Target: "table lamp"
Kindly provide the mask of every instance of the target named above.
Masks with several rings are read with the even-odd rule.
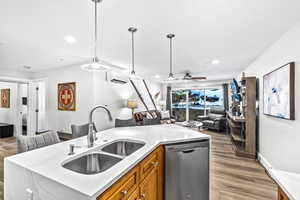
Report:
[[[132,116],[134,113],[134,109],[138,107],[138,102],[135,100],[130,99],[128,100],[127,101],[127,108],[133,109],[132,110]]]

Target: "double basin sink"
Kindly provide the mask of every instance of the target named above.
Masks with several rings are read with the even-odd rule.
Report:
[[[98,151],[97,149],[89,153],[83,155],[73,160],[67,162],[62,165],[65,168],[78,173],[83,174],[97,174],[102,172],[110,168],[119,162],[126,157],[137,151],[138,149],[142,148],[145,144],[144,142],[130,141],[124,140],[120,140],[115,142],[108,144],[102,147]]]

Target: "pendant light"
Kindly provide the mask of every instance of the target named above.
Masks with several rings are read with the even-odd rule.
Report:
[[[100,3],[103,1],[101,0],[91,0],[94,4],[94,11],[95,15],[94,24],[94,57],[92,58],[92,62],[87,64],[82,65],[81,67],[83,70],[94,71],[106,71],[110,69],[110,67],[101,62],[97,56],[98,46],[97,47],[98,39],[98,28],[97,30],[98,22],[98,3]]]
[[[128,28],[128,30],[131,34],[131,40],[132,56],[132,68],[130,74],[130,79],[137,79],[136,73],[135,70],[135,65],[134,58],[135,60],[134,53],[135,53],[134,48],[134,33],[137,32],[137,28],[133,27],[129,27],[131,28]]]
[[[169,75],[167,80],[170,81],[174,80],[175,79],[174,76],[173,72],[173,68],[172,63],[173,65],[172,58],[173,60],[172,53],[173,53],[172,50],[173,46],[172,48],[172,39],[176,36],[173,34],[169,34],[168,33],[167,38],[170,39],[170,70]]]

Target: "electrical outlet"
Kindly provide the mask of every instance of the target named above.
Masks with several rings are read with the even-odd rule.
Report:
[[[27,196],[27,200],[33,200],[33,191],[31,189],[27,188],[26,190]]]

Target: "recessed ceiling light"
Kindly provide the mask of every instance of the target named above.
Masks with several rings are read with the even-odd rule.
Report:
[[[67,35],[69,36],[65,36],[64,41],[65,39],[65,42],[72,44],[76,43],[77,42],[75,38],[73,36]]]
[[[155,75],[156,80],[157,79],[161,77],[159,75]]]
[[[211,63],[215,65],[220,63],[220,61],[218,60],[212,60],[212,62]]]

